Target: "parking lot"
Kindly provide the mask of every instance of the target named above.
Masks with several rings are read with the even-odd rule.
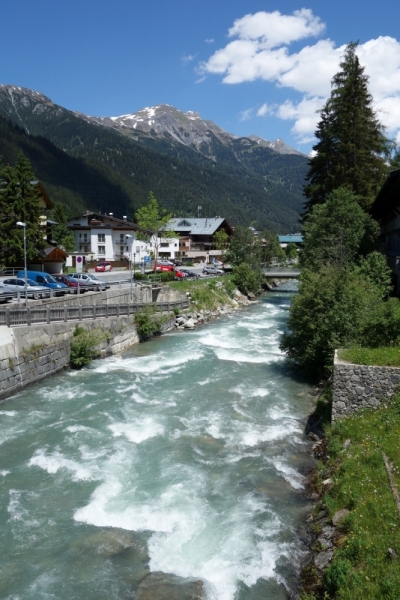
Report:
[[[120,289],[131,287],[130,272],[125,269],[123,270],[113,270],[109,272],[101,273],[96,273],[97,278],[110,286],[110,290],[118,287]],[[25,303],[25,297],[24,288],[21,292],[11,294],[12,297],[1,299],[0,293],[0,302],[17,303]],[[205,265],[202,263],[188,267],[182,266],[199,275],[200,278],[206,278],[215,277],[215,275],[203,274],[203,269]],[[28,304],[41,304],[52,301],[53,293],[50,298],[34,299],[28,297]],[[12,273],[5,275],[0,275],[0,292],[7,293],[6,286],[2,287],[2,281],[13,278]],[[94,291],[84,290],[85,297],[91,295],[95,296],[100,292]],[[69,288],[66,293],[70,297],[70,295],[77,296],[76,292],[73,288]],[[143,285],[143,282],[132,280],[132,286]],[[146,270],[145,274],[151,274],[153,270]],[[140,273],[137,269],[136,273]],[[90,269],[89,273],[93,272]],[[71,294],[71,289],[73,290]]]

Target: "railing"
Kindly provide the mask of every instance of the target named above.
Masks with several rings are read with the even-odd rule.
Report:
[[[24,270],[24,269],[23,265],[22,267],[6,267],[2,270],[1,275],[8,276],[13,275],[11,276],[15,276],[19,271]]]
[[[149,306],[158,312],[168,311],[169,312],[175,307],[182,309],[189,308],[190,303],[189,299],[183,298],[180,300],[170,302],[119,304],[85,305],[41,306],[35,306],[23,308],[11,306],[0,309],[0,325],[4,325],[8,327],[13,327],[25,325],[31,325],[43,323],[64,322],[89,319],[93,320],[101,318],[131,316]]]

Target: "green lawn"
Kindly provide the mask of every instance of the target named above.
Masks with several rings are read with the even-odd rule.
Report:
[[[364,411],[336,422],[327,432],[329,444],[326,463],[320,465],[319,480],[320,490],[325,479],[332,479],[332,485],[320,502],[325,505],[331,518],[339,509],[347,508],[350,513],[340,526],[334,559],[325,573],[325,589],[318,598],[335,598],[343,600],[398,600],[400,596],[400,518],[390,486],[383,459],[382,452],[386,454],[392,466],[393,480],[400,491],[400,393],[392,399],[388,408]],[[388,557],[388,548],[394,549],[398,556],[396,561]],[[348,446],[344,447],[345,440],[352,440]],[[315,598],[306,595],[302,598]]]
[[[382,366],[400,366],[400,346],[388,346],[390,347],[367,348],[356,347],[349,349],[343,349],[338,351],[338,357],[343,360],[356,364]]]

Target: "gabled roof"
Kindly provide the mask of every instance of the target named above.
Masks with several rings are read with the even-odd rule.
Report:
[[[378,221],[381,225],[390,221],[400,214],[400,168],[390,173],[375,199],[370,210],[372,217]]]
[[[91,222],[94,220],[93,227],[103,226],[113,229],[124,229],[138,231],[142,231],[150,236],[154,232],[140,228],[136,223],[130,222],[125,219],[119,219],[110,214],[104,214],[97,212],[86,210],[80,214],[69,218],[68,221],[68,227],[72,227],[77,228],[81,227],[87,229],[91,227]],[[88,217],[88,225],[83,226],[75,224],[73,221],[80,219],[83,217]],[[95,224],[97,220],[98,224]],[[107,223],[104,222],[106,219]]]
[[[178,233],[181,232],[188,232],[192,235],[213,235],[222,224],[224,224],[224,228],[233,232],[232,228],[226,220],[226,219],[220,217],[206,218],[201,218],[181,217],[172,219],[166,224],[166,229],[174,231]]]

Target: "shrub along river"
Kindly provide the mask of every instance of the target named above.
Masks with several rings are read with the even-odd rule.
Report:
[[[311,387],[294,378],[279,348],[295,283],[288,283],[279,291],[262,297],[259,303],[190,332],[174,332],[135,347],[121,355],[97,361],[84,370],[66,372],[27,389],[0,406],[0,548],[0,597],[9,600],[89,600],[155,599],[276,600],[288,598],[296,587],[299,565],[305,550],[297,533],[308,506],[303,494],[303,471],[309,459],[309,445],[303,435],[305,418],[312,408]]]

